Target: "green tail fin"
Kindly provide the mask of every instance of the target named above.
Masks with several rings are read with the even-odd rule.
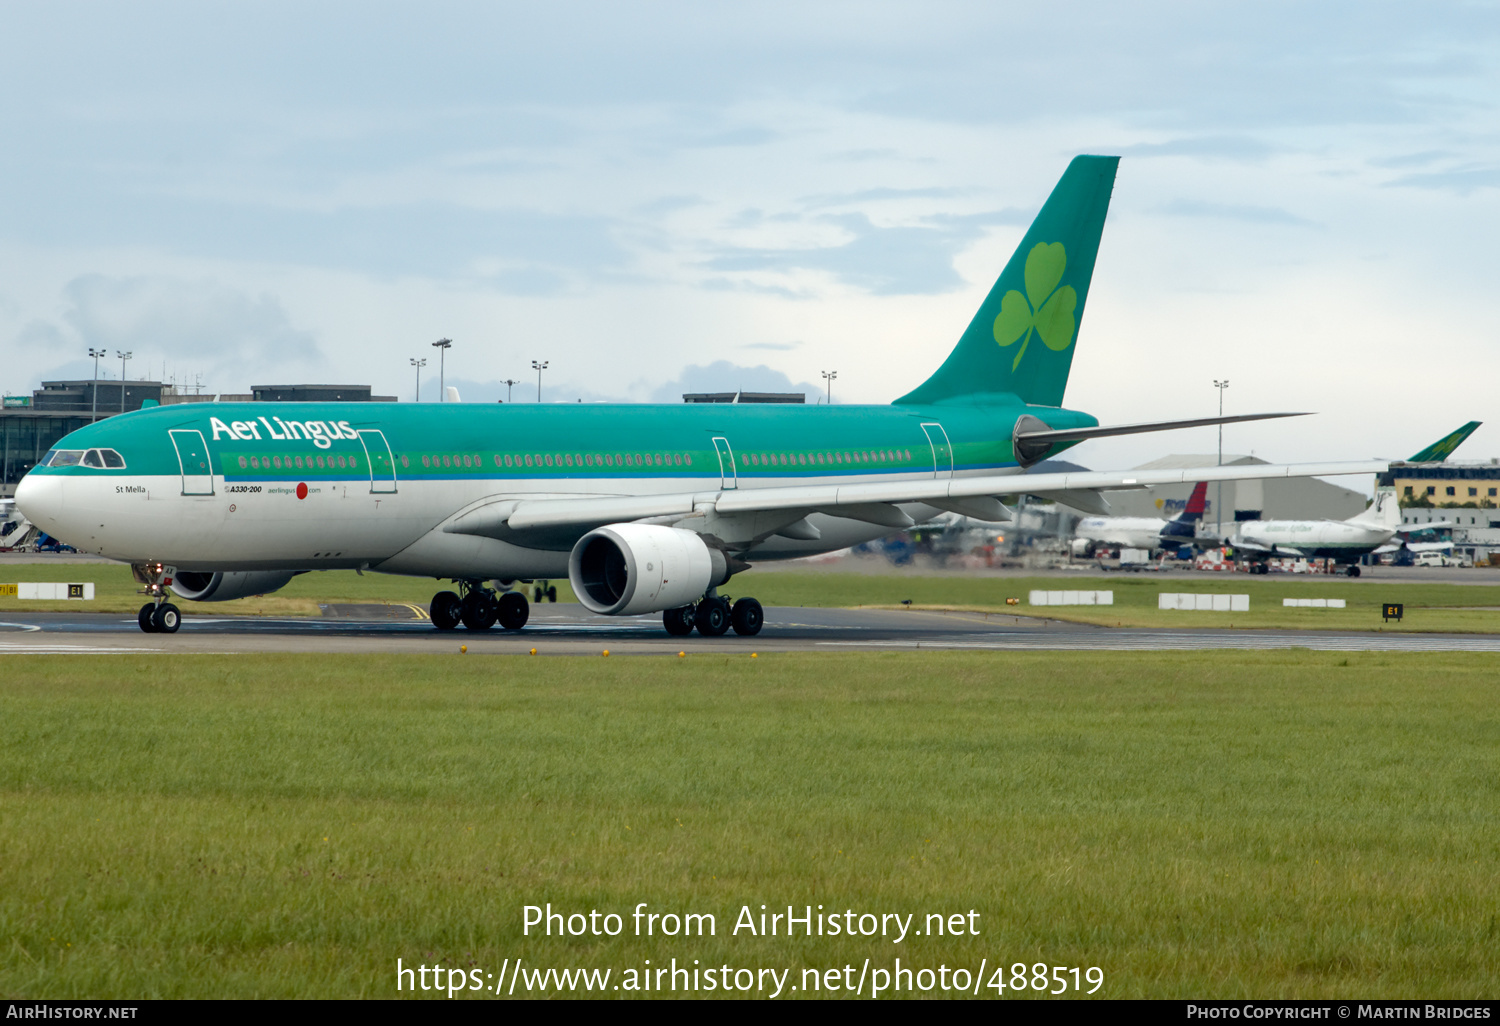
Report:
[[[1408,463],[1443,462],[1453,453],[1460,444],[1480,426],[1482,422],[1474,421],[1468,423],[1409,458]]]
[[[1077,156],[1071,162],[950,356],[926,382],[895,402],[914,404],[1007,402],[1015,395],[1028,404],[1061,406],[1119,157]]]

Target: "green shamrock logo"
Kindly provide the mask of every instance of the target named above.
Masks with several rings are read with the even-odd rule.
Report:
[[[1066,253],[1062,243],[1039,243],[1028,253],[1024,274],[1026,296],[1015,290],[1008,291],[1002,298],[1000,311],[994,322],[993,332],[998,345],[1005,347],[1021,342],[1013,363],[1014,372],[1027,350],[1033,329],[1049,349],[1060,352],[1072,344],[1076,327],[1077,294],[1072,286],[1058,287],[1066,267]]]

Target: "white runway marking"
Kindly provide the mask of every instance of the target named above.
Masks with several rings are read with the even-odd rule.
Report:
[[[1351,637],[1319,635],[1304,637],[1253,635],[1249,636],[1219,635],[1195,636],[1171,633],[1130,635],[1058,634],[1045,638],[1026,636],[1002,636],[990,640],[954,639],[840,641],[818,641],[817,646],[858,648],[1024,650],[1167,651],[1197,651],[1217,649],[1305,649],[1323,651],[1455,651],[1500,652],[1500,638],[1427,637],[1419,635]]]
[[[159,653],[166,650],[159,648],[103,647],[91,645],[50,644],[12,644],[0,643],[0,655],[9,654],[130,654]]]

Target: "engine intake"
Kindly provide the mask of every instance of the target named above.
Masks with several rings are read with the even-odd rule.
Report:
[[[183,571],[178,573],[170,586],[173,593],[185,600],[205,602],[225,601],[273,592],[285,586],[297,573],[292,571],[212,572]]]
[[[655,612],[687,605],[699,599],[707,589],[725,583],[732,572],[726,554],[707,545],[701,536],[690,531],[656,525],[616,524],[592,530],[578,541],[569,556],[569,581],[580,602],[592,612],[607,615],[631,615]]]

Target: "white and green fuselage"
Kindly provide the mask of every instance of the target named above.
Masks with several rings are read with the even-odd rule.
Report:
[[[445,532],[443,528],[477,502],[694,494],[709,500],[727,492],[987,476],[1017,472],[1010,432],[1027,407],[705,405],[205,404],[160,407],[115,417],[71,434],[56,449],[81,456],[38,468],[27,478],[23,499],[47,532],[81,550],[131,562],[166,561],[188,571],[305,570],[355,567],[436,577],[519,578],[566,576],[569,549],[592,524],[585,521],[496,532],[500,537]],[[809,517],[820,538],[782,537],[773,526],[725,541],[747,561],[791,558],[829,551],[890,533],[891,525],[825,515],[810,507],[788,511]],[[1053,428],[1095,424],[1083,414],[1049,408],[1043,412]],[[87,466],[82,455],[94,449],[115,451],[124,467]]]

